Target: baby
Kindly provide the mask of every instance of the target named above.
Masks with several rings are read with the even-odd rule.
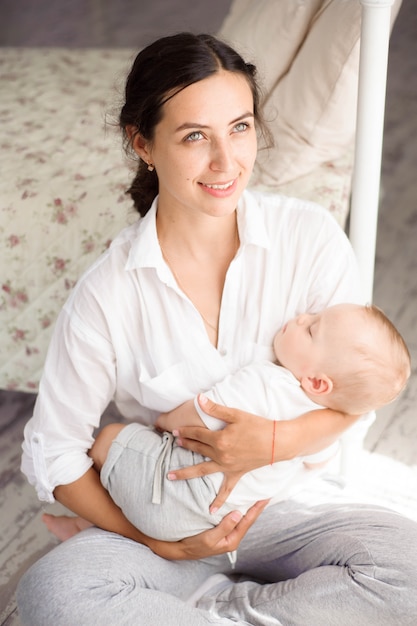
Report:
[[[393,401],[405,386],[410,373],[410,356],[404,341],[393,325],[377,307],[341,303],[316,314],[303,314],[288,322],[274,337],[273,346],[277,361],[252,363],[226,378],[205,394],[218,403],[242,408],[272,420],[292,419],[308,411],[325,407],[345,414],[361,415]],[[217,524],[227,512],[238,509],[244,513],[257,500],[271,498],[273,502],[289,497],[295,483],[335,455],[337,443],[315,455],[272,464],[243,475],[218,513],[210,514],[209,507],[220,487],[223,475],[218,473],[186,481],[169,481],[166,477],[170,470],[201,462],[204,458],[176,445],[171,432],[157,432],[152,428],[133,423],[128,425],[112,424],[102,430],[91,450],[91,456],[100,472],[102,483],[129,520],[143,532],[155,538],[174,541],[200,532]],[[192,398],[176,409],[158,418],[157,427],[164,431],[171,431],[185,425],[204,425],[212,429],[223,428],[223,422],[204,414]]]

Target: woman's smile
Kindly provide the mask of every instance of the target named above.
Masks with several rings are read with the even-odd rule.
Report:
[[[238,177],[233,180],[225,183],[199,183],[204,190],[211,195],[219,198],[223,197],[227,197],[235,192],[237,185]]]
[[[159,185],[158,211],[160,215],[165,212],[190,214],[190,212],[213,216],[225,216],[234,212],[238,201],[250,178],[257,151],[257,141],[253,110],[253,96],[247,80],[241,75],[226,71],[221,71],[185,88],[174,96],[165,104],[163,117],[156,127],[153,143],[148,144],[142,157],[147,162],[153,162],[158,175]]]

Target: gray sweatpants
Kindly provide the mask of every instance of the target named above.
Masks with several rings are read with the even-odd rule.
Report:
[[[417,624],[417,524],[397,514],[374,506],[336,504],[313,507],[287,500],[266,509],[241,542],[235,572],[243,575],[242,580],[220,594],[214,606],[219,617],[189,606],[183,602],[209,575],[218,572],[230,573],[230,564],[226,555],[199,561],[169,561],[162,559],[143,546],[120,536],[97,529],[89,529],[58,546],[34,565],[21,580],[18,591],[19,614],[23,624],[30,626],[194,626],[250,624],[256,626],[409,626]],[[245,582],[245,576],[254,580]]]

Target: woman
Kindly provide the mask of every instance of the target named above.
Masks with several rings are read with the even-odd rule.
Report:
[[[345,237],[329,214],[306,202],[245,192],[257,151],[256,129],[263,130],[253,66],[246,64],[232,49],[212,37],[182,34],[159,40],[138,54],[128,78],[120,123],[128,142],[141,160],[130,192],[142,219],[124,231],[79,282],[60,316],[48,356],[34,415],[26,428],[22,467],[42,500],[58,500],[94,526],[60,545],[27,572],[19,587],[19,611],[24,625],[141,624],[195,626],[211,624],[381,624],[408,623],[416,613],[416,567],[403,556],[417,543],[417,525],[388,511],[367,507],[304,507],[294,499],[266,507],[258,502],[243,519],[233,511],[213,530],[176,543],[157,542],[129,524],[103,488],[87,454],[102,412],[113,397],[125,417],[152,425],[160,413],[173,408],[252,360],[271,357],[274,330],[299,312],[319,310],[333,303],[355,300],[357,279],[353,254]],[[240,475],[259,466],[321,449],[354,421],[325,411],[277,425],[274,439],[270,420],[214,407],[212,413],[230,423],[221,434],[196,428],[181,430],[181,445],[213,459],[176,473],[178,479],[220,470],[227,479],[216,503],[218,507]],[[184,601],[213,573],[232,573],[227,553],[240,546],[235,571],[244,579],[203,597],[195,606]]]

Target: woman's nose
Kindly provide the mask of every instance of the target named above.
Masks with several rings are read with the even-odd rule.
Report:
[[[215,141],[217,142],[213,145],[211,157],[211,169],[218,171],[230,171],[234,159],[233,155],[232,148],[227,141]]]

